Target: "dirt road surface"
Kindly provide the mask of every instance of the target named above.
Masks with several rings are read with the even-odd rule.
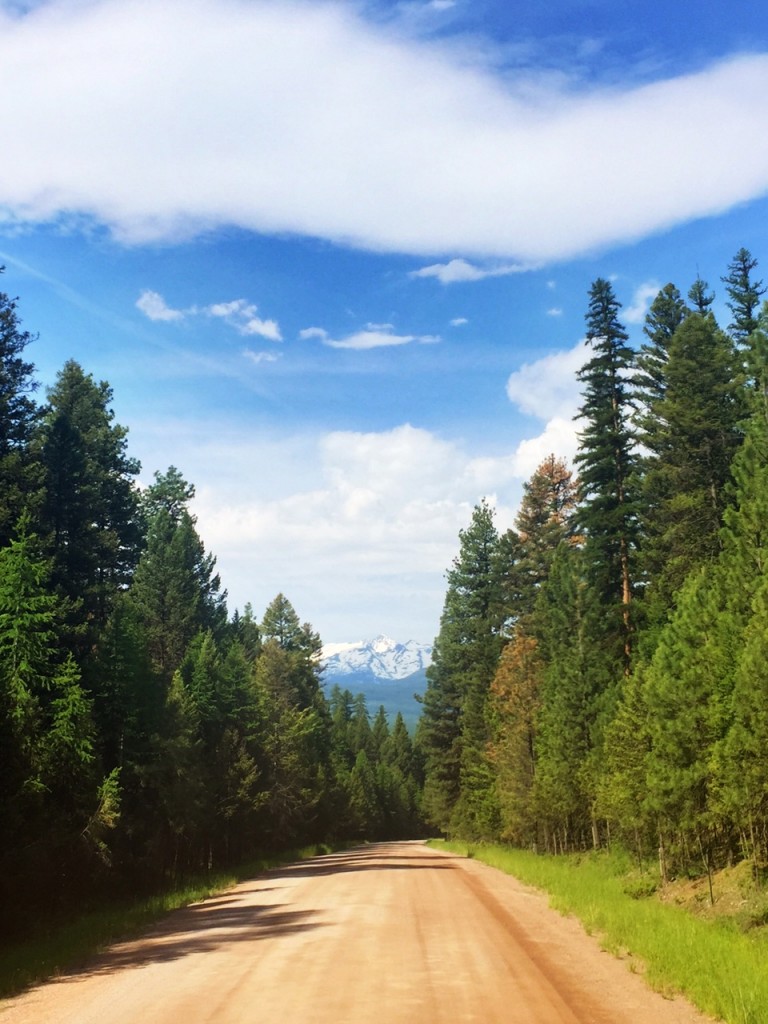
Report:
[[[332,1024],[458,1024],[464,1022],[519,1024],[705,1024],[706,1019],[681,1000],[670,1001],[649,990],[626,964],[601,951],[575,920],[563,918],[548,908],[546,898],[489,867],[414,843],[387,843],[324,857],[267,873],[207,901],[174,913],[139,940],[115,945],[86,967],[0,1004],[0,1024]]]

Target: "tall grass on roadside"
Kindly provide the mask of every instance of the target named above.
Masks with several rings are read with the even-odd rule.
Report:
[[[24,988],[78,966],[113,942],[133,937],[172,911],[207,898],[253,876],[275,867],[331,852],[332,848],[323,844],[317,844],[310,847],[252,860],[228,872],[212,874],[186,881],[159,894],[132,901],[121,901],[90,911],[68,921],[43,923],[25,940],[0,948],[0,998],[8,997]]]
[[[595,934],[605,949],[617,955],[631,955],[642,963],[643,974],[651,985],[665,994],[681,993],[702,1010],[731,1024],[766,1024],[768,1020],[768,936],[760,928],[744,934],[732,922],[701,919],[682,909],[648,898],[637,898],[650,891],[631,869],[629,861],[619,854],[601,853],[553,857],[492,845],[453,842],[434,844],[443,849],[476,858],[550,894],[552,906],[560,912],[577,916],[590,934]]]

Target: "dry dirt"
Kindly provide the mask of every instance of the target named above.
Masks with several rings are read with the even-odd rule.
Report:
[[[324,857],[267,873],[207,901],[174,913],[139,940],[114,945],[86,968],[0,1003],[0,1024],[345,1024],[458,1024],[464,1022],[519,1024],[704,1024],[709,1020],[680,1000],[670,1001],[655,993],[623,963],[602,951],[575,920],[562,918],[548,907],[546,898],[486,865],[412,843],[387,843]]]

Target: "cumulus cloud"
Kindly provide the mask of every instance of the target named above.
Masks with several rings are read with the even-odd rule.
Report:
[[[768,147],[753,144],[763,134],[768,55],[753,54],[724,59],[698,72],[637,86],[571,89],[564,77],[531,81],[528,73],[497,69],[447,40],[409,38],[402,27],[364,18],[364,5],[340,2],[196,0],[91,0],[53,0],[26,10],[0,9],[0,93],[15,100],[0,107],[0,207],[7,222],[41,222],[64,216],[93,217],[126,242],[179,239],[229,224],[265,233],[299,233],[383,251],[530,262],[573,255],[722,211],[768,192]],[[438,280],[468,280],[477,267],[466,260],[432,265]],[[717,147],[701,128],[701,110],[717,128]],[[648,138],[664,138],[664,161],[658,161]]]
[[[312,327],[304,329],[299,332],[299,338],[306,340],[317,338],[324,344],[331,348],[353,350],[367,350],[384,347],[391,347],[407,345],[412,343],[427,344],[437,343],[441,340],[439,336],[431,335],[396,334],[392,324],[367,324],[366,328],[339,339],[333,339],[325,329],[318,327]]]
[[[436,278],[444,285],[463,282],[474,282],[490,277],[505,276],[511,274],[524,272],[533,268],[529,266],[517,265],[506,265],[484,268],[474,265],[463,259],[456,258],[444,264],[439,263],[430,265],[413,272],[409,275],[413,278]]]
[[[194,508],[206,547],[214,553],[233,609],[251,601],[259,616],[276,593],[285,592],[302,618],[311,621],[327,642],[386,631],[402,639],[431,640],[437,631],[445,589],[444,575],[457,551],[459,530],[469,525],[473,506],[485,495],[496,505],[499,529],[511,526],[521,489],[512,451],[491,457],[407,423],[381,432],[336,431],[322,435],[270,438],[263,435],[244,437],[234,427],[197,421],[175,426],[148,421],[132,425],[132,440],[145,466],[158,464],[154,451],[170,437],[185,475],[198,484]]]
[[[580,403],[580,385],[575,375],[588,359],[589,348],[586,341],[581,341],[571,349],[550,354],[530,364],[525,364],[509,376],[507,383],[507,396],[523,412],[542,420],[548,420],[558,417],[567,419],[575,415]]]
[[[168,322],[184,320],[185,312],[181,310],[170,308],[159,293],[149,290],[144,290],[134,305],[152,321]]]
[[[547,422],[544,430],[538,435],[532,438],[521,440],[514,453],[513,463],[515,474],[527,481],[535,471],[551,453],[572,463],[578,449],[578,434],[580,427],[579,421],[559,416],[555,416]]]
[[[572,461],[578,449],[578,433],[581,426],[577,416],[581,400],[581,386],[575,375],[589,357],[589,348],[586,341],[581,341],[572,349],[548,355],[530,364],[526,364],[510,375],[507,384],[507,395],[519,410],[544,422],[544,428],[539,435],[521,440],[514,453],[513,464],[515,474],[527,480],[550,453]]]

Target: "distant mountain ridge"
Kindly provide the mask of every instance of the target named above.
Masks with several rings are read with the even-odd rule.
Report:
[[[400,680],[424,671],[431,663],[432,646],[410,640],[405,643],[399,643],[384,635],[380,635],[372,640],[348,643],[328,644],[323,647],[321,654],[321,662],[324,666],[326,678],[342,682],[345,676],[370,677],[374,680]]]

